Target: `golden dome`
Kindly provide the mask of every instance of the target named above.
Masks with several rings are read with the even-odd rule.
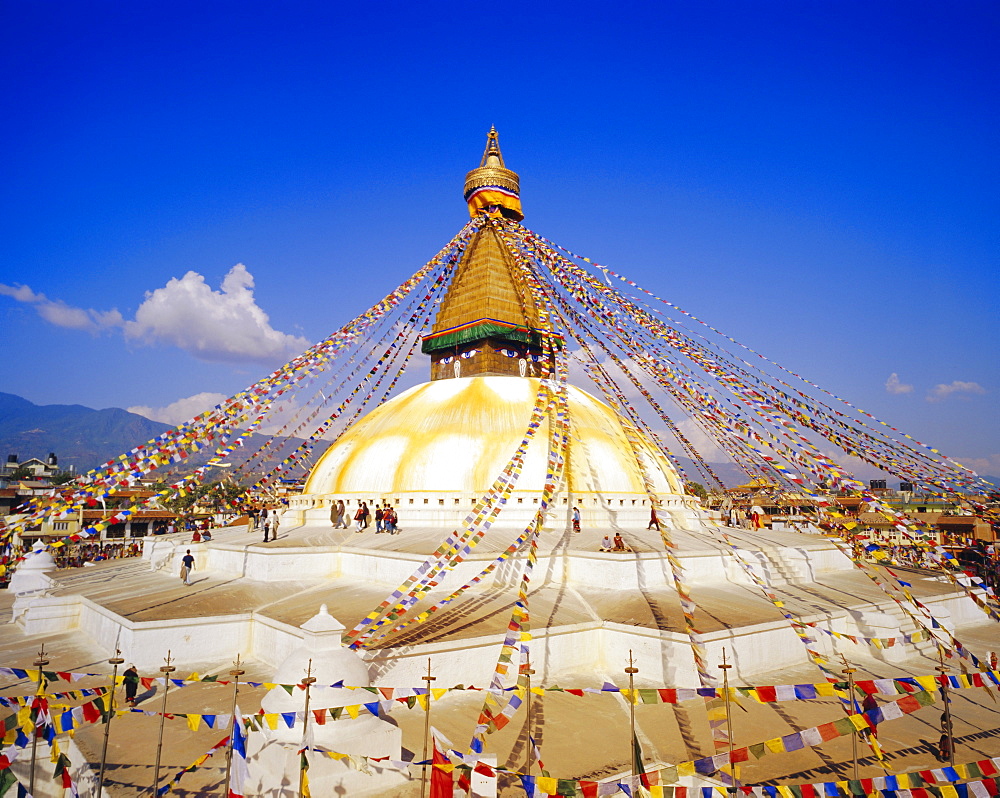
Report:
[[[360,419],[323,455],[310,474],[303,493],[314,495],[339,495],[394,496],[398,494],[481,494],[489,489],[523,439],[539,386],[539,379],[503,376],[483,376],[432,381],[413,387]],[[569,386],[569,407],[572,435],[567,466],[569,491],[575,495],[628,494],[646,497],[643,481],[618,417],[611,408],[577,387]],[[546,420],[537,432],[527,452],[516,492],[540,493],[545,481],[548,433]],[[666,459],[647,441],[640,455],[658,494],[682,494],[681,483]]]

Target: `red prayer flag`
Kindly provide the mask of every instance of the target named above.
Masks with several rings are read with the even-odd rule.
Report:
[[[430,782],[429,798],[453,798],[453,773],[442,768],[432,766]],[[446,764],[448,763],[447,757],[438,749],[436,739],[434,742],[432,761],[433,765]]]
[[[83,718],[89,723],[93,723],[101,718],[101,712],[95,704],[95,702],[88,702],[82,706]]]
[[[983,760],[977,763],[983,775],[991,777],[1000,774],[1000,770],[993,764],[991,760]]]
[[[761,686],[756,688],[760,700],[764,702],[774,702],[777,700],[776,689],[774,686]]]
[[[826,723],[817,727],[817,731],[818,731],[823,742],[828,741],[841,736],[833,723]]]

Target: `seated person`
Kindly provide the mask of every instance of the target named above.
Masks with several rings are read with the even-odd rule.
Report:
[[[610,535],[605,535],[602,540],[600,551],[603,552],[610,552],[612,549],[612,541]]]
[[[206,529],[202,535],[202,540],[205,542],[212,541],[212,536],[211,531]]]
[[[614,546],[613,550],[617,552],[627,552],[632,550],[628,547],[627,547],[620,533],[616,533],[614,537]]]

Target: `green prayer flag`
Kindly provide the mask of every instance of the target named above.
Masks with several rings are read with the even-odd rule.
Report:
[[[4,796],[11,787],[17,783],[17,779],[9,768],[0,771],[0,798]]]
[[[641,748],[638,741],[637,736],[633,735],[632,745],[633,751],[633,773],[640,776],[646,774],[643,765],[643,756]]]

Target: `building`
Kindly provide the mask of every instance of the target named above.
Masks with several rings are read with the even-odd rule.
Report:
[[[44,461],[37,458],[30,458],[22,462],[17,454],[9,454],[0,474],[0,479],[9,481],[16,478],[25,479],[40,479],[45,480],[50,479],[61,472],[58,466],[58,459],[54,453],[50,453]]]
[[[794,530],[749,530],[723,525],[690,494],[658,447],[610,404],[571,384],[562,405],[552,408],[553,383],[542,379],[562,343],[551,335],[502,235],[499,221],[521,218],[517,176],[505,166],[492,130],[480,166],[467,176],[465,198],[477,225],[422,346],[432,359],[430,378],[363,415],[327,449],[280,517],[281,536],[266,543],[242,529],[219,529],[210,544],[147,537],[144,563],[105,563],[58,580],[41,595],[23,600],[16,622],[0,630],[0,645],[31,660],[38,642],[52,639],[72,651],[52,667],[81,670],[119,650],[144,673],[156,673],[168,651],[180,669],[223,677],[238,652],[251,680],[275,685],[265,695],[240,687],[241,710],[292,713],[274,735],[256,734],[248,747],[251,794],[280,793],[299,778],[305,695],[293,686],[314,664],[322,669],[309,708],[318,712],[350,705],[357,686],[385,724],[348,712],[314,730],[320,747],[356,757],[396,757],[421,750],[424,716],[382,697],[378,690],[446,685],[434,710],[434,727],[463,747],[483,705],[483,686],[500,683],[504,702],[533,672],[543,710],[531,718],[508,701],[515,722],[495,728],[483,755],[517,773],[537,741],[551,773],[567,778],[615,779],[633,770],[632,710],[652,767],[712,757],[720,742],[698,687],[718,681],[725,660],[731,684],[785,685],[783,700],[740,704],[739,743],[760,745],[761,757],[747,755],[739,777],[748,782],[803,780],[802,772],[849,773],[852,748],[846,739],[805,744],[765,757],[763,741],[845,716],[841,700],[816,694],[800,700],[794,684],[826,683],[841,655],[872,678],[933,674],[935,649],[924,639],[884,646],[913,633],[911,618],[828,539]],[[931,578],[910,587],[922,606],[979,649],[995,640],[995,627],[964,592]],[[380,771],[367,774],[317,755],[308,772],[314,795],[414,796]],[[881,735],[896,771],[936,767],[920,738],[936,727],[938,707],[918,719],[896,719],[892,734]],[[388,503],[399,512],[403,532],[398,536],[331,526],[331,510],[340,500],[352,511]],[[195,712],[230,713],[232,693],[188,685],[178,700]],[[986,697],[964,692],[962,718],[977,733],[996,720]],[[221,735],[200,729],[213,737],[185,752],[169,745],[170,768],[184,768]],[[627,685],[635,675],[644,707],[601,692],[602,684]],[[148,767],[120,768],[129,789],[148,789]],[[197,566],[194,587],[177,580],[181,559],[190,547]],[[720,778],[691,767],[681,786],[722,786]],[[134,712],[118,728],[155,730],[156,719]],[[74,740],[100,751],[99,726],[80,729]],[[148,765],[149,747],[124,748],[127,765]],[[690,688],[690,701],[654,706],[677,688]],[[602,536],[623,536],[629,550],[602,551]],[[558,445],[563,411],[572,429],[565,450]],[[885,774],[878,763],[865,761],[864,778]],[[565,455],[559,479],[553,478],[553,453]],[[805,508],[775,498],[766,509]],[[650,528],[655,506],[661,529]],[[753,484],[747,498],[764,499]]]

